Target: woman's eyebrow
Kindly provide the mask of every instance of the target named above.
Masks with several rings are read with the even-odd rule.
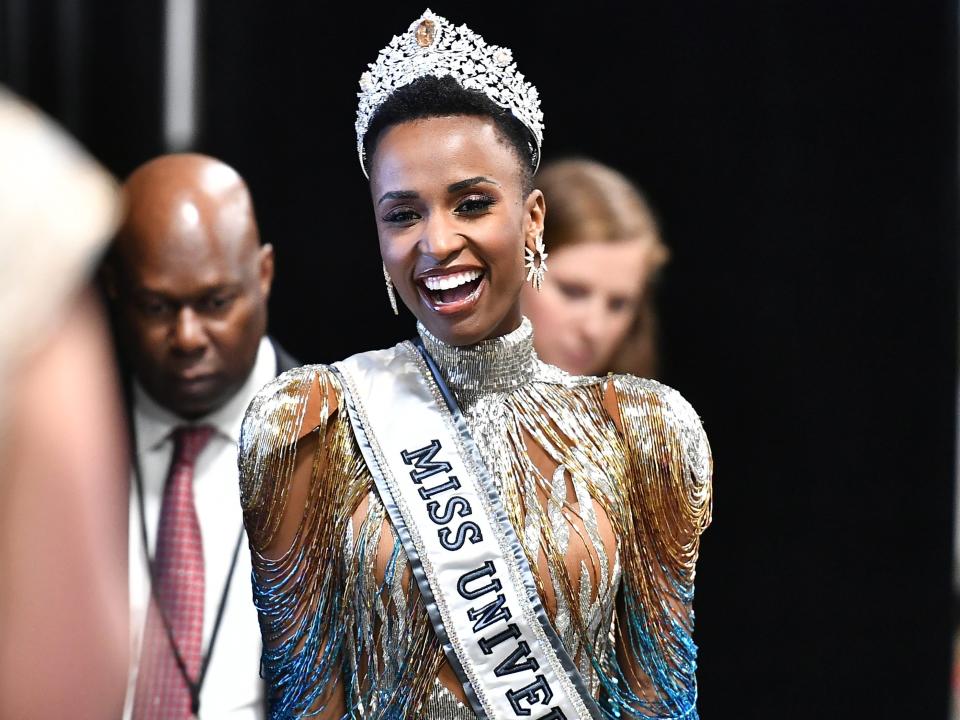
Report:
[[[447,193],[454,193],[469,187],[482,183],[489,183],[499,187],[499,183],[493,180],[483,176],[478,176],[455,182],[447,187]]]
[[[378,205],[387,200],[402,199],[415,199],[419,197],[418,193],[414,191],[404,190],[400,190],[398,191],[387,191],[378,201]]]

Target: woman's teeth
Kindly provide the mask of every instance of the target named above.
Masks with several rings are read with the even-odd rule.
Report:
[[[449,275],[428,277],[424,279],[424,283],[428,290],[432,291],[447,290],[452,289],[476,280],[482,276],[482,271],[476,270],[472,270]]]
[[[422,283],[430,302],[434,307],[447,306],[457,306],[471,299],[476,299],[484,280],[485,275],[483,271],[474,269],[437,276],[430,276],[423,278]]]

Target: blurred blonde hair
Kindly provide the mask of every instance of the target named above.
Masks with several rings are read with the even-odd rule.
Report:
[[[644,377],[655,377],[658,365],[657,340],[657,316],[654,300],[655,282],[660,270],[669,258],[669,250],[662,241],[657,221],[642,191],[622,174],[610,167],[589,159],[571,158],[550,163],[541,168],[536,178],[536,186],[543,191],[547,205],[544,233],[548,253],[569,246],[595,241],[607,242],[642,241],[648,254],[648,273],[634,323],[612,359],[609,371],[630,373]]]

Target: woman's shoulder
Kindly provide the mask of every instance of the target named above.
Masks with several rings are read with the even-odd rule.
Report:
[[[272,403],[281,403],[299,395],[305,387],[322,382],[331,383],[339,387],[337,375],[332,365],[324,364],[306,364],[289,369],[278,375],[260,389],[248,407],[248,414],[256,407],[269,407]]]
[[[620,426],[620,409],[634,410],[654,404],[664,409],[677,424],[693,429],[701,426],[699,416],[687,400],[675,389],[658,381],[629,374],[609,374],[605,376],[583,376],[571,374],[557,367],[541,362],[540,380],[549,384],[565,386],[575,392],[580,391],[591,392],[600,387],[603,391],[604,403],[613,413],[615,422]]]
[[[712,457],[708,439],[700,417],[694,408],[679,391],[656,380],[625,374],[609,375],[605,380],[609,392],[613,393],[619,418],[619,424],[624,432],[652,437],[660,435],[678,442],[682,448],[687,467],[698,479],[707,480],[712,474]]]
[[[305,365],[284,372],[262,388],[248,406],[242,425],[238,458],[241,502],[246,527],[252,546],[259,552],[274,558],[291,547],[309,502],[315,483],[328,476],[333,486],[340,468],[318,474],[318,458],[327,458],[349,445],[349,429],[337,411],[341,403],[341,384],[334,369],[326,365]]]
[[[674,531],[687,542],[699,536],[711,522],[713,461],[710,446],[700,418],[689,402],[676,390],[657,381],[628,375],[612,375],[607,378],[607,391],[614,395],[631,475],[639,481],[636,486],[642,494],[653,493],[642,505],[646,507],[673,507],[676,512]]]
[[[260,389],[248,406],[242,424],[239,446],[239,460],[242,480],[257,477],[264,467],[271,465],[277,455],[284,455],[302,439],[316,429],[325,426],[335,414],[341,403],[342,389],[336,373],[329,365],[313,364],[292,368],[279,375]],[[249,483],[244,480],[241,487],[247,487]]]
[[[305,384],[309,384],[322,376],[330,376],[334,374],[331,366],[324,364],[307,364],[291,368],[278,375],[260,389],[248,407],[248,414],[255,408],[259,409],[269,407],[272,402],[282,402],[298,394]]]
[[[610,374],[602,380],[611,385],[621,403],[631,405],[653,402],[660,404],[679,422],[685,425],[700,425],[700,419],[693,407],[679,391],[670,386],[653,379],[640,377],[629,374]]]
[[[309,364],[287,370],[262,387],[247,407],[241,434],[241,452],[250,445],[253,438],[261,439],[276,434],[284,435],[282,442],[295,442],[328,421],[342,404],[344,392],[344,383],[340,372],[349,367],[359,367],[369,371],[390,371],[390,363],[398,356],[398,346],[361,352],[332,365],[322,364]]]
[[[295,427],[297,434],[294,441],[317,426],[310,421],[318,418],[325,406],[332,412],[338,406],[341,389],[339,378],[331,366],[322,364],[311,364],[293,368],[282,373],[261,388],[247,407],[241,434],[241,447],[245,445],[244,440],[267,429],[279,433],[285,430],[288,434]]]

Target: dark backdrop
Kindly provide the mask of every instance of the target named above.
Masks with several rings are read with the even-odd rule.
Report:
[[[702,715],[712,718],[891,717],[946,718],[951,634],[949,592],[956,353],[957,13],[952,2],[682,2],[662,0],[618,6],[595,2],[574,11],[515,3],[435,3],[433,9],[512,49],[522,69],[540,88],[546,116],[545,158],[580,152],[616,165],[641,182],[659,211],[673,256],[661,291],[665,379],[682,390],[703,415],[716,455],[715,523],[704,539],[697,600]],[[379,48],[420,14],[422,6],[212,0],[203,16],[204,94],[200,149],[225,158],[249,178],[264,236],[277,248],[278,274],[271,305],[273,333],[305,361],[327,361],[412,334],[411,317],[390,315],[382,284],[369,199],[354,151],[353,118],[357,78]],[[4,23],[1,76],[63,120],[119,175],[161,150],[161,3],[0,0]]]

